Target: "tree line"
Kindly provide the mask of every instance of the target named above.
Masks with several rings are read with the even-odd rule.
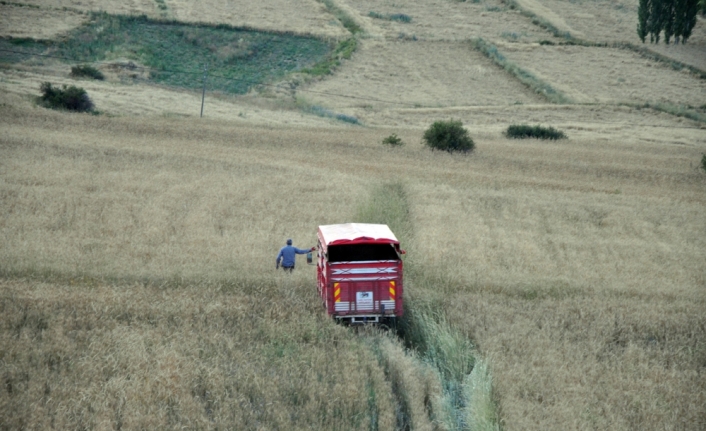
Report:
[[[639,0],[637,33],[644,44],[648,35],[651,43],[659,43],[661,33],[664,33],[664,42],[669,44],[674,37],[674,44],[684,43],[688,40],[696,23],[699,10],[706,12],[706,0]]]

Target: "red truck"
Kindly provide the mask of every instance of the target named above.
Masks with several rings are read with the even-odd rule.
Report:
[[[319,294],[329,315],[351,324],[372,323],[379,323],[383,321],[392,321],[403,314],[403,263],[401,257],[405,252],[401,250],[399,242],[387,225],[377,224],[350,223],[318,226],[317,286]]]

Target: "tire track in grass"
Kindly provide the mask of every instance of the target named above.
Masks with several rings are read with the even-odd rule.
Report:
[[[406,281],[405,314],[397,324],[397,339],[380,332],[371,332],[368,342],[384,372],[393,393],[396,405],[397,430],[427,429],[432,430],[499,430],[497,408],[492,396],[492,379],[486,362],[480,358],[471,341],[449,322],[430,302],[416,299],[415,295],[423,295],[423,291],[437,287],[414,268],[414,262],[412,258],[405,265]],[[369,199],[358,208],[356,222],[387,224],[406,248],[413,249],[413,227],[411,222],[409,201],[404,186],[399,183],[388,183],[374,189]],[[411,295],[409,285],[418,286]]]

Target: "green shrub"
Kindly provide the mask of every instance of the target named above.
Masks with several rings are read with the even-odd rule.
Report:
[[[404,142],[395,134],[393,134],[383,139],[382,143],[386,145],[396,146],[400,146],[404,145]]]
[[[40,101],[44,106],[55,109],[63,109],[80,112],[88,112],[93,111],[94,107],[93,103],[84,89],[74,86],[68,86],[64,85],[60,88],[54,87],[48,82],[44,82],[40,87],[42,94]]]
[[[568,138],[563,132],[553,128],[554,127],[549,127],[522,125],[510,125],[505,134],[509,138],[521,139],[528,138],[546,139],[555,140]]]
[[[389,15],[389,19],[393,21],[396,21],[405,23],[409,23],[413,20],[412,19],[411,17],[405,14],[400,13],[394,14]]]
[[[104,80],[104,74],[94,67],[89,65],[78,65],[72,67],[70,75],[76,78],[84,77],[91,78],[97,80]]]
[[[323,107],[317,105],[313,105],[306,108],[305,109],[318,116],[326,118],[334,118],[337,120],[348,123],[353,124],[359,125],[360,121],[356,117],[344,114],[336,113],[330,110]]]
[[[701,168],[706,172],[706,154],[702,154],[701,164]]]
[[[448,121],[436,121],[426,130],[423,136],[425,144],[431,148],[451,152],[459,151],[462,152],[468,152],[473,151],[475,145],[468,132],[462,125],[461,120],[450,120]]]
[[[384,14],[372,11],[368,15],[369,17],[379,19],[385,20],[394,21],[405,23],[410,23],[413,19],[408,15],[400,13],[392,14]]]

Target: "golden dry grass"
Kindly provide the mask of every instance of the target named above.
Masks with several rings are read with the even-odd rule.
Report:
[[[224,24],[240,27],[247,27],[273,31],[283,31],[301,34],[309,34],[327,38],[336,39],[347,36],[348,32],[327,10],[325,6],[314,0],[268,0],[255,2],[246,0],[208,0],[195,2],[174,0],[159,1],[151,0],[137,0],[117,2],[113,0],[54,0],[50,2],[43,0],[22,0],[14,3],[33,6],[46,15],[48,11],[67,9],[82,12],[105,12],[113,14],[134,15],[144,15],[157,19],[167,19],[198,23]],[[37,28],[41,21],[32,19],[30,23],[34,26],[35,34],[45,31]],[[67,26],[56,21],[55,25]]]
[[[357,380],[369,374],[376,387],[380,429],[394,429],[395,382],[411,394],[433,394],[435,383],[394,345],[381,348],[388,354],[377,359],[348,331],[323,318],[315,297],[313,267],[301,266],[290,280],[274,272],[272,260],[286,236],[303,247],[313,243],[315,225],[348,220],[376,183],[402,181],[410,199],[415,237],[409,247],[409,295],[443,310],[456,327],[474,339],[490,361],[505,429],[632,428],[698,429],[703,423],[704,311],[704,176],[691,164],[706,147],[700,130],[670,123],[687,141],[680,145],[646,141],[652,131],[622,123],[627,140],[606,142],[587,133],[558,143],[508,141],[489,131],[477,137],[478,151],[471,157],[431,153],[414,141],[415,129],[402,129],[406,147],[389,149],[379,143],[388,130],[240,126],[213,120],[84,116],[45,111],[6,96],[2,105],[0,256],[3,272],[4,375],[11,377],[14,392],[2,391],[3,418],[39,424],[112,424],[119,420],[139,426],[168,427],[174,423],[207,428],[211,420],[237,427],[284,427],[285,416],[301,410],[300,426],[329,430],[349,415],[368,414],[368,389]],[[340,389],[330,371],[321,383],[311,372],[365,355],[346,372],[357,383],[346,383],[347,410],[321,418]],[[267,361],[280,339],[290,337],[294,363]],[[410,400],[420,430],[432,425],[417,395]],[[205,407],[199,381],[208,381],[208,393],[221,393],[217,407]],[[53,354],[73,360],[70,372],[56,374]],[[297,340],[309,331],[323,331],[311,349]],[[301,406],[286,393],[293,384],[309,397]],[[48,401],[55,385],[66,386],[61,406]],[[205,345],[216,345],[212,359],[204,363],[196,353]],[[275,403],[277,410],[257,406],[257,401],[234,405],[249,396]],[[23,406],[42,406],[48,416],[31,416]],[[230,375],[234,363],[247,364],[241,374]],[[243,323],[253,312],[262,316],[250,323]],[[335,339],[344,340],[334,351],[328,349]],[[136,315],[132,324],[119,316]],[[148,407],[135,401],[148,396]]]
[[[706,98],[706,80],[699,79],[685,70],[681,73],[677,73],[668,65],[656,61],[648,60],[635,53],[625,50],[605,48],[592,48],[573,46],[534,46],[530,48],[513,49],[516,44],[509,44],[501,49],[509,60],[540,77],[562,91],[574,100],[581,103],[662,102],[700,106]]]
[[[207,97],[206,118],[199,120],[200,94],[131,83],[131,77],[109,72],[107,82],[81,81],[104,116],[70,115],[33,106],[40,82],[69,83],[68,66],[36,59],[0,73],[0,372],[0,425],[5,428],[95,428],[372,429],[454,429],[442,420],[439,376],[389,334],[349,331],[326,319],[316,299],[313,268],[302,264],[290,278],[273,270],[274,255],[288,236],[302,247],[313,245],[316,225],[350,221],[362,201],[380,184],[402,184],[411,207],[411,238],[406,245],[409,303],[433,309],[476,344],[489,369],[502,426],[508,430],[617,429],[706,429],[706,334],[705,174],[697,169],[706,145],[702,124],[653,111],[612,105],[616,102],[653,101],[699,104],[704,92],[702,81],[621,50],[539,46],[528,42],[552,38],[521,15],[496,3],[430,1],[405,3],[337,0],[334,4],[364,26],[359,51],[332,76],[296,90],[300,98],[359,118],[365,127],[345,125],[298,111],[292,99],[282,96]],[[57,35],[76,23],[48,18],[99,10],[197,22],[225,23],[338,38],[347,33],[319,1],[164,2],[166,10],[153,1],[25,2],[54,12],[26,18],[27,8],[4,5],[2,30],[13,35]],[[591,41],[630,41],[635,25],[621,18],[635,3],[614,3],[617,12],[600,4],[542,2],[534,10],[545,19]],[[599,104],[550,106],[471,49],[468,38],[486,37],[512,60],[577,100]],[[420,145],[422,131],[436,119],[461,118],[478,146],[471,157],[432,153]],[[569,140],[549,143],[506,140],[501,133],[512,123],[547,124],[568,132]],[[702,18],[690,46],[652,48],[697,66],[704,62]],[[369,12],[410,14],[410,24],[369,18]],[[403,106],[311,93],[307,90],[409,103]],[[394,132],[405,141],[404,148],[385,148],[380,142]]]
[[[39,8],[23,7],[16,4],[0,4],[0,36],[5,37],[25,38],[29,37],[41,39],[51,39],[60,36],[85,22],[87,18],[85,15],[74,11],[62,10],[57,10],[50,13]]]
[[[498,74],[490,61],[468,44],[459,43],[410,41],[384,42],[372,40],[363,42],[351,61],[344,64],[334,77],[314,84],[306,89],[323,93],[308,95],[305,91],[303,97],[341,110],[352,107],[362,108],[376,112],[382,108],[412,107],[416,106],[435,107],[510,105],[514,103],[541,103],[544,99],[519,83],[508,79],[504,74]],[[355,98],[336,97],[335,93],[357,97]],[[383,103],[375,100],[391,101],[399,104]]]
[[[94,286],[2,280],[0,306],[3,310],[2,359],[3,391],[0,401],[4,429],[211,429],[222,426],[240,429],[370,429],[372,418],[367,414],[372,401],[378,413],[377,424],[387,430],[395,420],[384,378],[372,354],[359,339],[340,326],[333,325],[319,312],[315,292],[303,285],[290,284],[249,287],[252,291],[221,291],[201,286],[165,289],[138,285]],[[378,396],[370,401],[371,392]]]

